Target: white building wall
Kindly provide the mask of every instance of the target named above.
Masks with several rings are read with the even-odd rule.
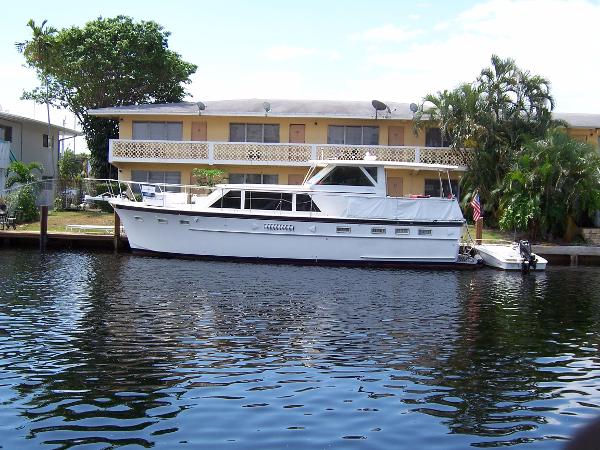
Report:
[[[44,166],[43,176],[48,177],[55,177],[58,172],[58,142],[59,132],[55,127],[51,126],[51,133],[53,136],[53,146],[43,147],[43,135],[48,133],[48,128],[46,125],[33,123],[25,121],[21,122],[0,118],[0,125],[3,125],[12,127],[12,141],[10,144],[10,149],[15,158],[25,163],[38,162]]]

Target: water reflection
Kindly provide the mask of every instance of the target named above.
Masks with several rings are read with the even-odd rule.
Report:
[[[598,337],[600,320],[597,276],[593,270],[555,270],[529,277],[497,272],[423,272],[211,263],[83,253],[51,253],[42,257],[33,252],[0,252],[0,264],[11,268],[2,274],[3,296],[0,306],[0,423],[6,448],[24,448],[46,443],[50,448],[131,446],[160,448],[193,447],[281,448],[284,443],[292,448],[457,448],[508,445],[557,449],[574,427],[600,412]]]

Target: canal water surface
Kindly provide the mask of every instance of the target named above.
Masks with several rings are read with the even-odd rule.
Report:
[[[522,449],[560,449],[579,427],[600,416],[600,270],[590,268],[554,268],[531,277],[486,270],[474,272],[387,270],[241,264],[70,252],[39,254],[34,251],[2,250],[0,256],[0,448],[129,448],[284,449],[457,449],[506,446]]]

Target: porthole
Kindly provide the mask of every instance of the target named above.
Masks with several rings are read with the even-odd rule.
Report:
[[[189,225],[190,223],[190,221],[186,219],[182,219],[178,222],[182,225]]]
[[[409,235],[410,233],[410,229],[406,228],[396,228],[395,230],[395,234],[398,235]]]
[[[375,227],[371,228],[371,234],[380,235],[386,234],[386,229],[384,228],[378,227]]]
[[[347,227],[339,226],[337,227],[336,228],[336,233],[345,234],[351,233],[351,227]]]
[[[164,218],[157,218],[157,222],[160,224],[167,224],[168,222],[168,220]]]
[[[420,229],[419,228],[418,233],[421,236],[425,236],[432,235],[432,230],[430,229]]]

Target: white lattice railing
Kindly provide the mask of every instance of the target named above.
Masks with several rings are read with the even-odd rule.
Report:
[[[184,141],[158,141],[136,140],[111,140],[112,157],[116,159],[122,158],[145,159],[172,159],[176,160],[181,159],[187,160],[194,159],[208,159],[208,142]]]
[[[248,161],[305,162],[311,160],[311,145],[303,144],[272,144],[250,143],[214,143],[214,161],[238,161],[236,160]]]
[[[396,146],[357,146],[335,145],[317,145],[317,159],[326,160],[338,159],[345,160],[364,160],[367,152],[371,155],[377,157],[378,160],[386,161],[407,162],[416,162],[416,147]]]
[[[472,154],[471,151],[459,151],[448,148],[441,148],[410,146],[356,146],[327,144],[265,143],[202,142],[194,141],[152,141],[130,140],[111,140],[109,162],[163,162],[186,163],[227,164],[257,164],[263,162],[268,165],[286,165],[307,166],[310,160],[327,160],[331,159],[354,160],[363,160],[368,153],[381,161],[405,162],[448,165],[463,167],[467,166]]]

